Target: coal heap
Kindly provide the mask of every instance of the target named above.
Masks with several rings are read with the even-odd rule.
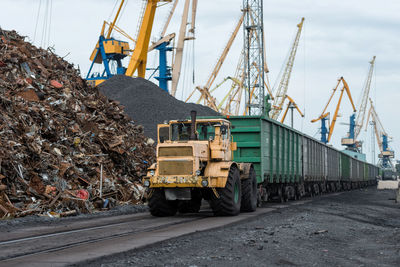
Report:
[[[154,142],[143,134],[143,127],[133,123],[118,103],[107,98],[96,89],[88,87],[75,67],[49,50],[40,49],[27,42],[14,31],[0,30],[0,194],[0,218],[18,217],[33,214],[39,214],[58,217],[83,212],[91,212],[117,203],[138,202],[143,196],[143,189],[138,181],[155,158]]]
[[[125,108],[125,112],[137,123],[144,126],[144,133],[155,140],[157,140],[157,124],[170,120],[181,119],[186,119],[190,117],[190,110],[196,110],[199,116],[216,116],[220,114],[207,107],[198,104],[188,103],[178,100],[153,83],[142,78],[133,78],[122,75],[117,75],[110,79],[99,85],[99,90],[109,98],[120,102]]]

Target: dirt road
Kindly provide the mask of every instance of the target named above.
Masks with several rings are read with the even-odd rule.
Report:
[[[200,232],[169,240],[143,248],[81,264],[80,266],[214,266],[400,266],[400,204],[394,204],[395,194],[393,190],[377,190],[373,188],[366,189],[314,198],[312,202],[296,205],[266,213],[256,217],[214,230]]]
[[[127,251],[180,236],[221,227],[267,213],[286,206],[270,208],[261,208],[254,212],[231,217],[216,217],[212,215],[211,210],[205,210],[197,214],[180,215],[171,217],[158,218],[151,216],[149,212],[114,216],[77,218],[76,220],[60,220],[52,224],[40,223],[41,219],[33,222],[26,221],[14,227],[10,226],[1,228],[0,243],[0,266],[53,266],[64,266],[95,259],[105,256]],[[303,202],[296,202],[288,205],[298,204]]]

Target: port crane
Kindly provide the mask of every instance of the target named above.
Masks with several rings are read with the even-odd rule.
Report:
[[[124,74],[128,76],[133,76],[136,71],[138,76],[144,78],[146,69],[148,48],[156,10],[158,2],[171,2],[171,0],[148,0],[140,18],[140,27],[136,41],[132,38],[116,25],[125,1],[126,0],[122,0],[113,21],[110,23],[104,21],[99,39],[90,57],[92,62],[86,78],[89,83],[95,86],[117,74]],[[131,50],[127,41],[118,40],[112,37],[113,30],[118,32],[135,43],[135,48]],[[94,73],[93,68],[95,64],[103,64],[103,69],[101,73]],[[126,69],[122,64],[122,60],[130,55],[129,65]],[[116,65],[116,70],[111,69]]]
[[[351,94],[349,87],[347,83],[342,76],[338,81],[338,82],[331,95],[326,105],[321,114],[318,118],[312,120],[311,122],[314,123],[320,120],[321,120],[321,142],[326,143],[324,144],[329,143],[335,126],[343,95],[345,90],[347,94],[352,106],[354,112],[356,112],[356,110]],[[329,118],[330,114],[330,112],[326,112],[327,109],[335,93],[339,87],[341,83],[343,84],[338,102],[336,106],[335,112],[331,122],[329,126],[328,124],[329,130],[326,126],[326,122]]]
[[[379,160],[378,165],[383,169],[390,169],[394,171],[394,165],[391,159],[395,158],[394,157],[394,151],[389,149],[388,143],[391,137],[389,137],[382,124],[374,107],[372,100],[369,97],[370,107],[366,121],[366,125],[365,130],[367,130],[367,126],[371,117],[371,123],[374,127],[375,136],[379,147],[380,153],[378,156]]]
[[[283,109],[284,102],[286,98],[287,93],[290,79],[298,46],[302,30],[303,29],[304,17],[303,17],[300,22],[297,26],[297,32],[294,41],[290,50],[289,56],[282,76],[279,84],[277,88],[272,91],[275,92],[274,101],[272,105],[272,108],[269,115],[269,117],[277,121]]]
[[[362,93],[361,97],[359,100],[357,107],[357,113],[350,116],[350,122],[349,131],[346,137],[342,138],[341,143],[345,146],[347,150],[349,150],[357,152],[361,152],[362,142],[357,140],[358,137],[364,125],[365,118],[368,102],[369,95],[371,84],[374,69],[375,59],[374,55],[372,59],[369,63],[370,64],[368,73]]]

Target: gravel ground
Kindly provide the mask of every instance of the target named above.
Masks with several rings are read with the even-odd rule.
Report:
[[[336,195],[315,198],[312,202],[277,210],[263,215],[252,220],[209,231],[201,232],[166,241],[144,248],[84,263],[81,266],[218,266],[400,266],[400,204],[394,203],[394,190],[377,191],[374,187]]]
[[[133,78],[123,75],[117,75],[103,83],[98,87],[101,92],[109,98],[120,102],[121,105],[125,106],[125,111],[132,119],[135,123],[144,126],[144,131],[145,135],[157,141],[157,124],[163,123],[164,121],[181,119],[182,120],[189,118],[191,110],[196,110],[199,116],[215,116],[220,114],[209,108],[201,105],[190,103],[186,103],[175,98],[170,95],[155,84],[142,78]]]
[[[37,216],[37,215],[18,218],[14,219],[4,220],[0,220],[0,226],[1,232],[14,231],[18,229],[21,229],[39,224],[42,226],[53,226],[58,224],[61,222],[72,222],[81,221],[95,219],[105,217],[137,213],[142,212],[147,212],[148,210],[147,205],[124,205],[120,206],[116,206],[116,207],[106,211],[103,211],[90,214],[82,214],[75,216],[60,218],[52,218],[45,216]]]

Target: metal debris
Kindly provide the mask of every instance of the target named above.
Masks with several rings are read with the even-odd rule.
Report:
[[[141,200],[143,189],[138,179],[145,174],[146,169],[154,160],[155,153],[153,141],[144,136],[142,126],[134,124],[117,102],[108,99],[94,88],[88,87],[74,66],[53,53],[51,49],[46,50],[35,47],[14,31],[7,31],[0,29],[0,199],[0,218],[18,217],[35,214],[53,217],[58,217],[95,211],[99,202],[102,210],[104,201],[107,207],[123,203],[136,203]],[[102,179],[100,183],[100,170],[102,165]],[[100,198],[100,184],[102,185],[102,198]]]

